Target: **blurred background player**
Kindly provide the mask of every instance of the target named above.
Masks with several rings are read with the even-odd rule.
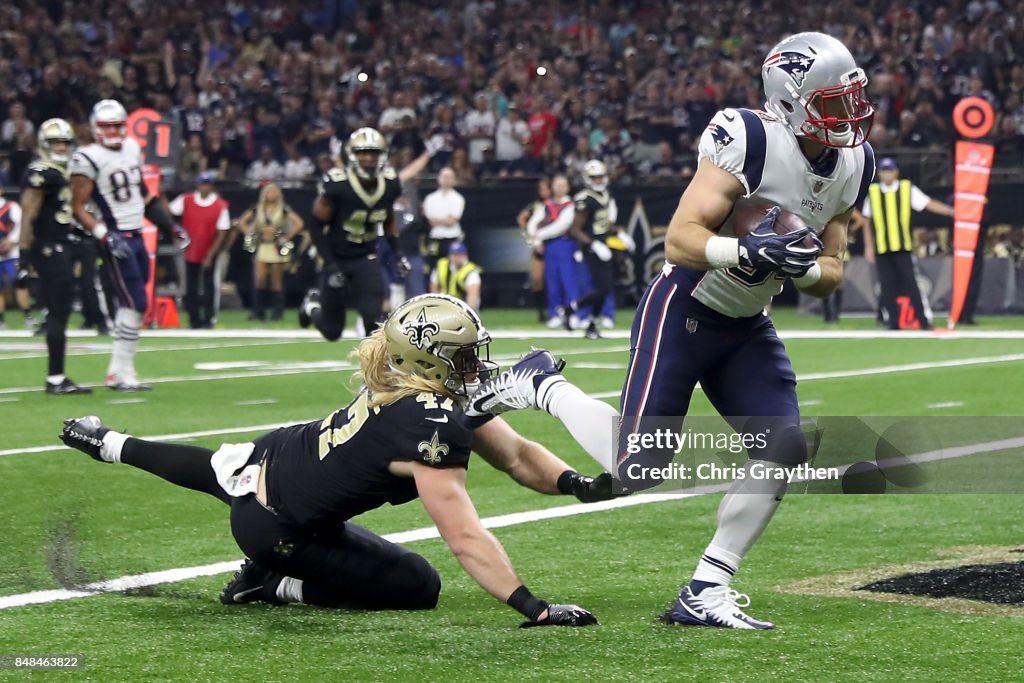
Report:
[[[8,295],[13,293],[13,298],[24,315],[24,324],[27,329],[34,329],[34,319],[31,312],[31,299],[28,287],[15,287],[20,260],[20,239],[22,216],[21,208],[18,203],[3,197],[4,188],[0,184],[0,330],[6,328],[5,315]]]
[[[68,241],[71,228],[71,191],[69,187],[68,168],[74,136],[71,126],[62,119],[49,119],[40,125],[38,136],[38,159],[30,163],[25,172],[21,195],[22,215],[20,245],[23,260],[18,275],[19,284],[27,286],[31,268],[38,273],[41,305],[48,309],[46,332],[48,356],[48,369],[45,389],[48,394],[89,394],[93,389],[78,385],[65,375],[66,329],[72,305],[73,279],[73,264]]]
[[[284,276],[286,265],[290,262],[295,237],[304,229],[304,222],[300,215],[285,203],[280,187],[274,183],[267,183],[261,188],[256,204],[240,217],[238,223],[239,229],[245,236],[246,249],[252,252],[254,264],[253,303],[250,320],[266,321],[266,307],[268,300],[272,306],[271,321],[282,320],[284,308]]]
[[[589,276],[590,289],[578,299],[571,302],[569,308],[573,315],[579,315],[582,310],[587,310],[588,319],[585,334],[586,338],[596,339],[600,337],[597,324],[597,318],[609,295],[613,294],[615,275],[612,250],[607,243],[608,239],[616,236],[614,228],[617,217],[617,207],[608,190],[608,175],[606,165],[599,160],[590,160],[584,166],[584,181],[586,188],[575,195],[574,219],[571,228],[571,235],[579,245]]]
[[[482,270],[478,265],[469,260],[467,248],[463,242],[452,242],[448,249],[448,256],[439,259],[430,279],[431,292],[447,294],[466,302],[472,309],[479,311],[481,302]]]
[[[148,303],[146,284],[149,278],[150,258],[141,234],[144,218],[148,218],[160,229],[177,237],[177,231],[159,198],[151,195],[143,180],[141,151],[137,142],[127,136],[126,111],[118,101],[100,100],[94,107],[90,117],[94,142],[78,149],[71,159],[72,213],[83,229],[93,234],[99,242],[103,265],[113,283],[118,306],[114,321],[112,357],[106,374],[105,385],[115,391],[150,391],[150,386],[139,381],[134,362],[142,322]]]
[[[387,241],[396,263],[396,274],[403,275],[410,269],[398,243],[398,233],[394,221],[394,202],[402,193],[401,182],[395,170],[387,165],[387,144],[383,136],[373,128],[363,127],[351,133],[345,148],[346,164],[344,168],[332,168],[322,177],[313,209],[313,217],[323,225],[311,229],[311,236],[323,261],[320,288],[309,291],[300,308],[299,321],[304,328],[312,323],[328,341],[340,339],[344,328],[346,307],[350,302],[356,306],[367,334],[375,328],[383,313],[384,289],[377,252],[377,241],[379,233]]]
[[[547,327],[552,328],[569,324],[569,307],[571,302],[579,298],[579,285],[574,257],[577,247],[569,232],[574,219],[574,201],[569,195],[570,185],[565,175],[557,175],[552,180],[552,196],[539,204],[528,221],[526,230],[529,242],[542,247],[544,258],[545,288],[547,293],[548,311]]]
[[[197,177],[195,192],[178,195],[167,207],[173,215],[180,217],[182,226],[188,234],[190,241],[184,255],[186,274],[185,305],[192,329],[211,329],[216,316],[217,292],[220,280],[217,265],[217,259],[230,236],[231,223],[228,202],[219,196],[214,190],[212,173],[202,171]]]

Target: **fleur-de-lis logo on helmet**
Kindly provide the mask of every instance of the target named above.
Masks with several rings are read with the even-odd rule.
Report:
[[[409,338],[411,344],[422,350],[431,343],[431,335],[437,335],[440,331],[440,326],[434,321],[428,320],[426,316],[426,310],[424,307],[420,312],[416,319],[407,321],[402,325],[402,330]]]

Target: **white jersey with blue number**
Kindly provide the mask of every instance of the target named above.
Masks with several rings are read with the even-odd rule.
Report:
[[[734,237],[733,218],[738,214],[752,215],[742,210],[745,205],[767,206],[775,205],[793,214],[820,234],[831,219],[861,202],[874,173],[873,153],[868,143],[856,148],[840,148],[834,170],[827,176],[816,174],[802,152],[797,139],[782,120],[766,112],[741,109],[723,109],[716,114],[702,135],[699,145],[699,159],[706,159],[735,176],[747,190],[717,234]],[[748,317],[760,313],[782,289],[786,276],[738,267],[712,270],[703,275],[692,291],[692,296],[706,306],[728,317]]]
[[[89,177],[94,183],[90,211],[110,229],[118,229],[124,231],[136,231],[142,229],[145,206],[145,200],[142,190],[142,160],[140,147],[132,138],[126,138],[119,149],[111,149],[95,143],[80,148],[74,153],[70,165],[70,174]]]

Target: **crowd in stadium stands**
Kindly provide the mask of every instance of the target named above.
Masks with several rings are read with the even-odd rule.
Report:
[[[181,120],[183,146],[178,178],[187,183],[206,170],[223,179],[300,182],[328,165],[349,131],[364,124],[380,128],[396,151],[409,147],[415,155],[431,137],[440,150],[431,161],[432,171],[451,164],[461,184],[566,171],[577,181],[582,163],[596,156],[607,163],[613,184],[687,177],[695,167],[695,142],[715,111],[723,106],[761,107],[759,66],[769,46],[785,33],[811,29],[831,32],[848,44],[871,78],[869,92],[879,111],[871,139],[877,148],[948,149],[954,135],[949,117],[956,100],[971,94],[989,99],[996,111],[997,166],[1020,166],[1024,156],[1024,2],[871,0],[857,3],[813,3],[779,0],[529,2],[525,0],[362,1],[358,0],[157,2],[152,0],[66,1],[13,0],[0,4],[0,145],[6,154],[2,173],[14,182],[33,152],[35,126],[53,115],[84,123],[95,100],[119,98],[128,110],[147,106]]]

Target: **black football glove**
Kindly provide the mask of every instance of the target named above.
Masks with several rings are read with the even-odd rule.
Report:
[[[177,248],[181,251],[185,251],[191,243],[191,238],[188,232],[181,225],[173,224],[172,231],[172,235],[175,241]]]
[[[32,270],[30,265],[26,264],[20,264],[15,276],[14,285],[16,289],[28,289],[32,278]]]
[[[795,277],[805,274],[822,252],[823,246],[813,229],[806,226],[795,231],[781,235],[775,233],[774,226],[781,212],[780,207],[773,207],[767,214],[764,220],[760,223],[745,236],[739,239],[739,264],[760,271],[778,272]],[[809,236],[813,244],[809,247],[801,244]]]
[[[412,267],[407,257],[401,255],[396,261],[394,267],[394,275],[396,280],[405,280],[411,271]]]
[[[569,626],[576,627],[594,625],[598,624],[597,618],[589,611],[576,605],[568,604],[549,604],[547,608],[549,614],[543,619],[526,621],[520,624],[520,628],[527,628],[541,626]]]
[[[559,478],[558,487],[562,493],[570,493],[583,503],[592,503],[611,499],[628,495],[628,493],[614,491],[614,481],[611,474],[603,473],[596,478],[580,474],[576,472],[567,471]]]

